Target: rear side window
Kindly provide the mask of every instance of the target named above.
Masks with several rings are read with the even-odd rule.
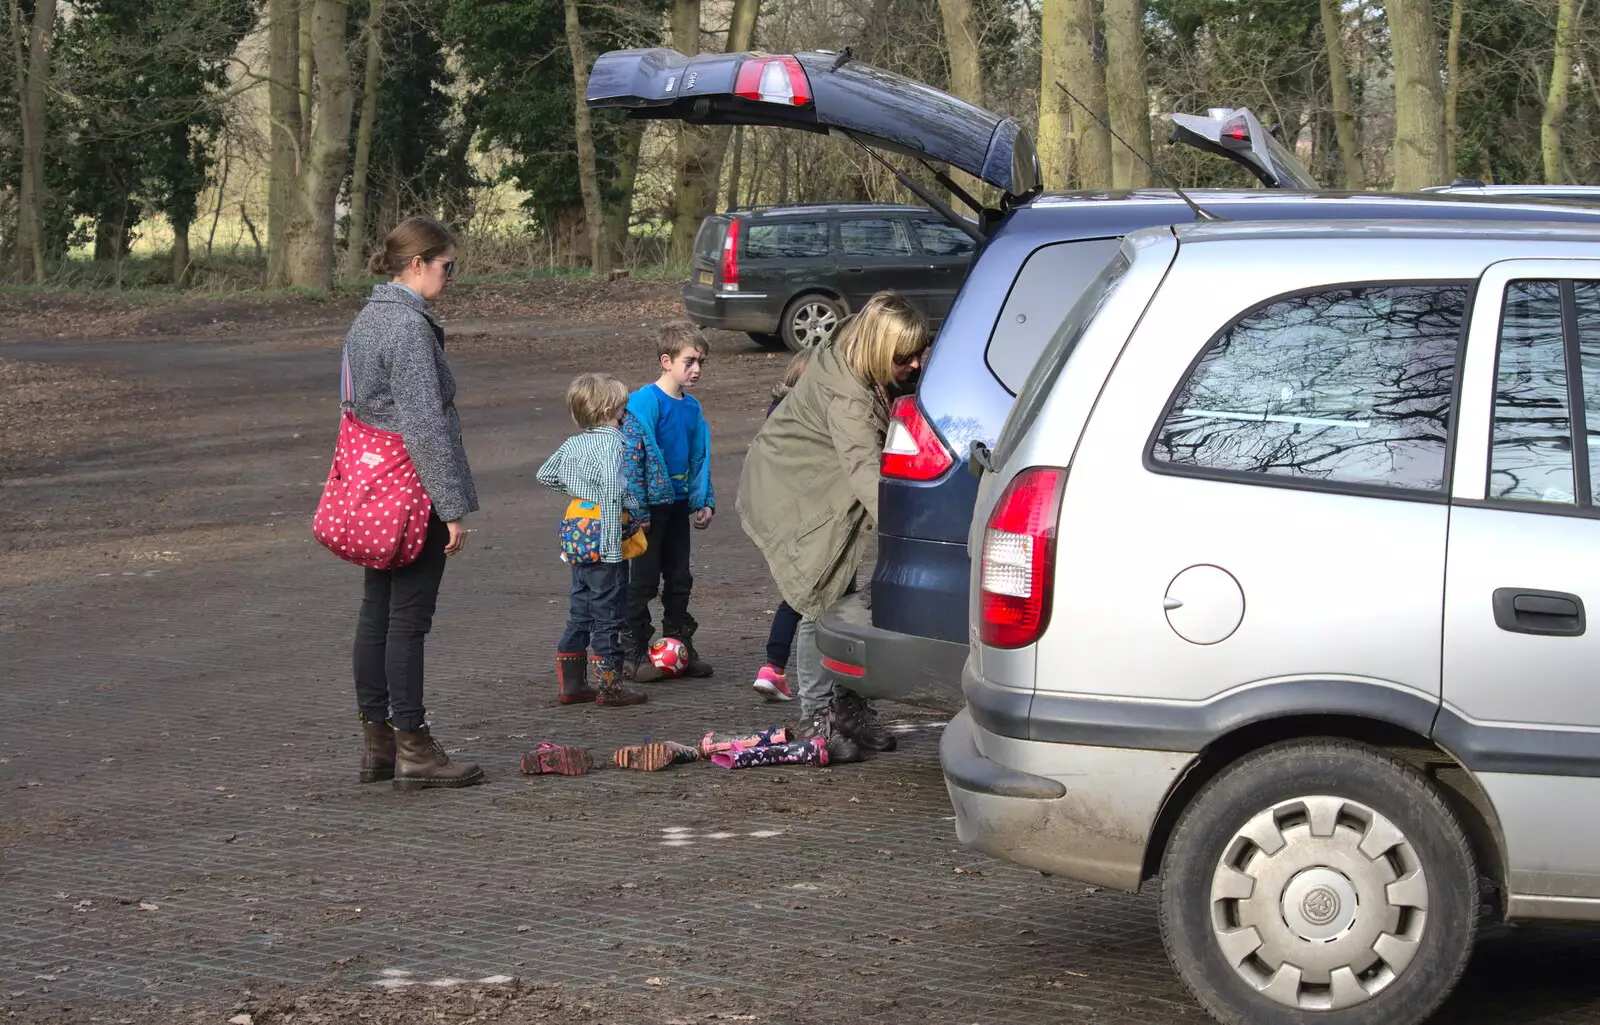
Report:
[[[905,223],[899,219],[853,219],[840,221],[841,253],[849,257],[881,258],[911,255],[911,248]]]
[[[919,220],[913,223],[919,245],[923,252],[929,255],[946,256],[961,256],[970,254],[976,248],[973,239],[964,232],[952,225],[943,222]]]
[[[1100,272],[1078,298],[1039,356],[1036,369],[1028,378],[1005,424],[994,448],[994,465],[1001,465],[1009,458],[1016,441],[1027,434],[1087,327],[1101,310],[1131,266],[1126,256],[1119,253],[1101,268]]]
[[[1468,293],[1465,284],[1396,284],[1339,287],[1284,297],[1259,306],[1214,338],[1181,388],[1155,437],[1151,456],[1156,463],[1205,475],[1253,475],[1329,484],[1442,492],[1453,386]]]
[[[998,380],[1014,395],[1019,391],[1053,335],[1096,276],[1119,249],[1120,241],[1114,237],[1053,244],[1035,251],[1025,263],[1012,286],[986,350],[985,360]]]
[[[826,221],[797,221],[789,222],[750,224],[744,233],[744,257],[751,259],[800,259],[824,257],[828,254],[828,226]]]
[[[1514,501],[1589,506],[1600,503],[1600,444],[1595,427],[1600,426],[1600,284],[1584,281],[1515,281],[1506,286],[1499,333],[1488,497]],[[1581,380],[1574,383],[1568,372],[1575,368]]]
[[[719,257],[725,233],[729,221],[723,217],[709,217],[703,220],[694,243],[694,254],[699,260],[715,263]]]

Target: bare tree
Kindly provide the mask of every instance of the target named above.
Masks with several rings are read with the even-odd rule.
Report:
[[[1151,159],[1150,106],[1147,86],[1145,49],[1143,36],[1144,6],[1142,0],[1103,0],[1107,57],[1106,76],[1110,126],[1135,152],[1117,144],[1111,149],[1112,184],[1119,188],[1144,188],[1152,184],[1148,163]]]
[[[269,27],[269,117],[271,125],[270,170],[267,229],[268,243],[268,287],[281,287],[289,281],[286,256],[290,221],[302,163],[301,134],[301,107],[299,93],[299,0],[268,0]]]
[[[589,243],[592,270],[598,274],[607,275],[610,270],[610,250],[605,233],[605,212],[602,204],[598,182],[594,139],[585,95],[587,90],[589,58],[583,40],[577,0],[564,0],[566,37],[571,57],[575,89],[575,128],[580,186],[584,204],[585,222]]]
[[[1321,27],[1329,65],[1329,77],[1336,142],[1340,157],[1345,189],[1361,189],[1364,185],[1364,173],[1357,140],[1356,125],[1344,52],[1344,26],[1341,0],[1321,0]]]
[[[1443,103],[1438,44],[1430,0],[1388,0],[1387,12],[1394,63],[1395,95],[1394,188],[1398,191],[1412,191],[1447,180]]]
[[[1554,53],[1547,97],[1541,121],[1541,144],[1545,183],[1558,184],[1567,180],[1562,147],[1562,130],[1566,119],[1573,68],[1572,51],[1582,5],[1576,0],[1558,0]]]
[[[382,58],[381,22],[385,0],[371,0],[366,27],[366,58],[363,71],[363,93],[350,192],[350,212],[344,272],[347,278],[359,277],[363,269],[368,229],[369,171]]]
[[[1446,152],[1446,175],[1452,179],[1456,176],[1460,140],[1459,103],[1461,92],[1461,63],[1460,58],[1461,38],[1464,21],[1464,0],[1451,0],[1451,13],[1446,46],[1445,138]],[[1325,9],[1331,0],[1323,0]]]
[[[1107,85],[1103,69],[1096,59],[1096,26],[1098,13],[1096,0],[1067,0],[1065,27],[1065,63],[1061,70],[1065,86],[1089,111],[1075,101],[1069,110],[1074,169],[1078,187],[1092,189],[1109,187],[1112,181],[1110,137],[1104,126],[1108,117]]]
[[[315,0],[312,32],[316,78],[315,122],[310,137],[309,153],[303,163],[288,230],[287,269],[290,284],[325,291],[332,286],[334,254],[334,216],[336,199],[347,168],[351,117],[354,101],[346,36],[348,0]]]
[[[46,131],[46,102],[56,11],[55,0],[36,0],[30,25],[26,34],[26,55],[22,46],[24,34],[19,0],[10,0],[8,7],[18,85],[22,126],[22,160],[19,195],[17,259],[31,270],[35,284],[45,284],[44,243],[44,142]]]
[[[1066,188],[1070,183],[1072,159],[1071,130],[1072,101],[1057,86],[1063,81],[1067,60],[1066,5],[1077,0],[1042,0],[1041,23],[1041,77],[1037,147],[1043,183],[1050,188]]]
[[[984,105],[979,39],[979,33],[976,25],[972,0],[939,0],[940,9],[948,58],[950,92],[959,98],[980,107]],[[981,183],[976,178],[961,172],[954,172],[953,180],[973,196],[981,196]]]

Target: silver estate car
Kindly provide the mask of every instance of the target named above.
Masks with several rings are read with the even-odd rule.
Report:
[[[940,755],[962,843],[1048,874],[1129,891],[1159,875],[1161,928],[1171,960],[1200,1003],[1224,1023],[1412,1024],[1426,1019],[1456,984],[1485,921],[1600,918],[1600,631],[1587,631],[1586,604],[1600,596],[1600,275],[1600,233],[1556,225],[1433,223],[1212,224],[1136,231],[1072,311],[1032,372],[993,450],[973,451],[982,476],[972,534],[971,651],[962,677],[967,706],[946,729]]]

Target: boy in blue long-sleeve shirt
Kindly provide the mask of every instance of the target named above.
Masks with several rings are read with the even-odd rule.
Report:
[[[714,514],[715,502],[710,473],[710,429],[698,402],[685,391],[698,381],[710,348],[700,330],[687,320],[666,322],[657,332],[660,378],[631,394],[627,409],[642,431],[646,462],[660,463],[670,481],[671,498],[651,490],[647,550],[630,564],[628,606],[624,630],[624,676],[644,683],[663,676],[646,655],[654,630],[648,605],[661,589],[663,635],[683,641],[689,651],[688,677],[710,677],[713,667],[700,657],[693,640],[698,625],[687,609],[693,582],[690,564],[690,528],[706,529]]]

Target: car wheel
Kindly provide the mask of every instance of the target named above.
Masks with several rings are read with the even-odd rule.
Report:
[[[837,331],[844,317],[843,307],[836,301],[820,294],[807,294],[796,298],[784,310],[782,325],[782,339],[789,349],[796,352],[807,350],[832,339]]]
[[[747,332],[747,336],[753,341],[764,348],[775,350],[781,350],[786,348],[786,342],[781,334],[757,332]]]
[[[1416,1025],[1429,1016],[1455,987],[1471,952],[1478,922],[1479,884],[1473,852],[1456,816],[1436,788],[1410,765],[1364,745],[1336,740],[1307,740],[1269,747],[1234,764],[1206,786],[1184,812],[1163,856],[1160,904],[1162,934],[1169,956],[1186,984],[1206,1010],[1226,1025]]]

